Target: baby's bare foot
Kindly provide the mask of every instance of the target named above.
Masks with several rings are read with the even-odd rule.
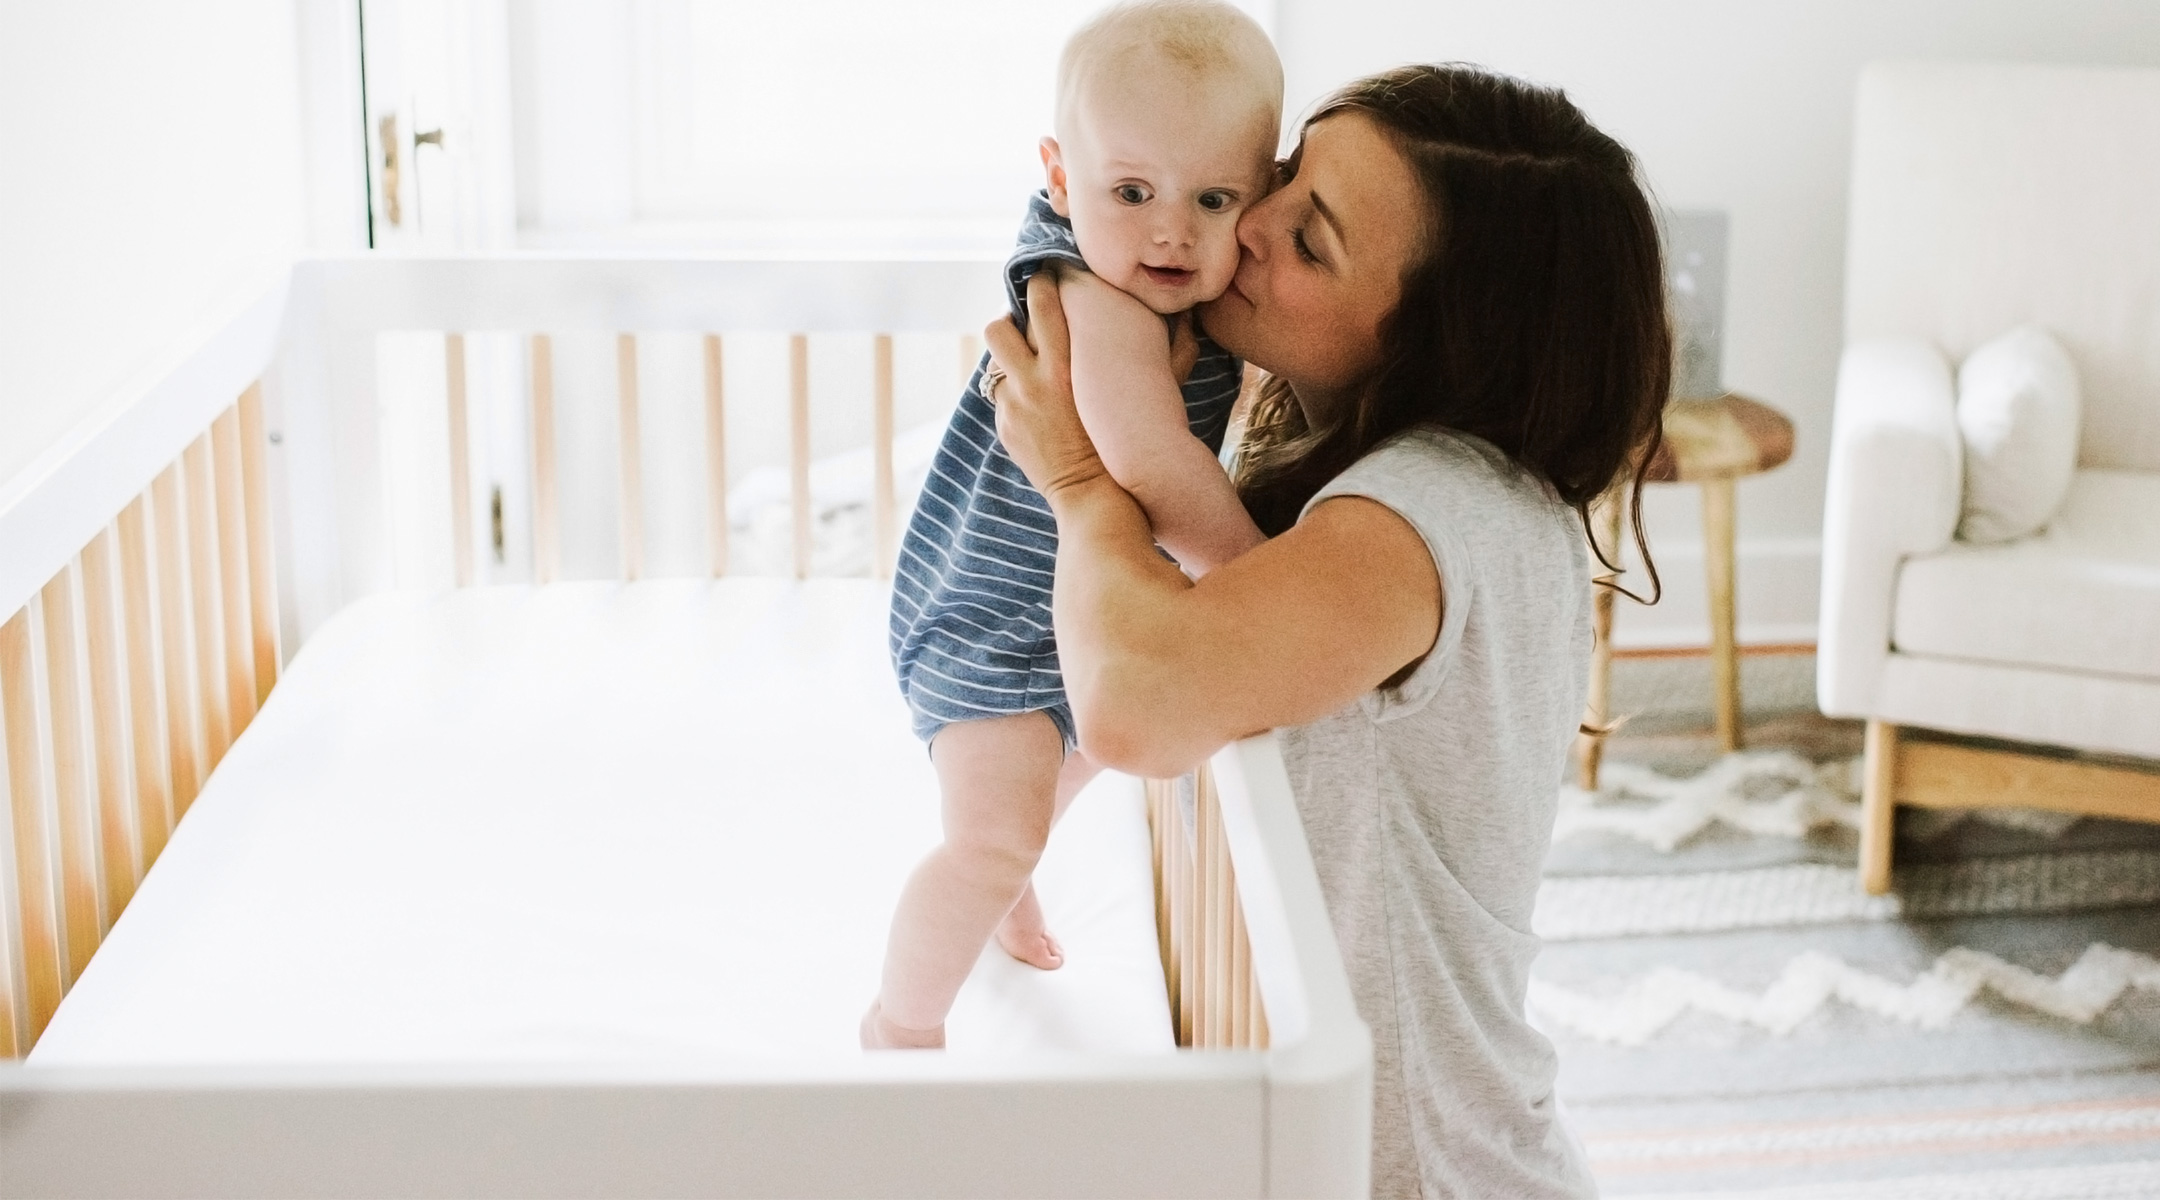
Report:
[[[911,1029],[896,1025],[884,1017],[879,1003],[874,1002],[861,1021],[859,1035],[862,1049],[872,1050],[943,1049],[945,1045],[945,1032],[942,1024],[927,1030]]]
[[[1055,938],[1050,935],[1031,882],[998,927],[997,938],[1002,948],[1013,958],[1045,971],[1058,969],[1063,963],[1062,948]]]

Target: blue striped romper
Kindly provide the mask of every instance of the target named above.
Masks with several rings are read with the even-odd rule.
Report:
[[[980,393],[987,353],[968,383],[933,462],[902,542],[890,614],[890,647],[898,681],[912,713],[914,732],[927,743],[948,723],[1035,711],[1049,714],[1070,751],[1077,742],[1073,718],[1064,692],[1052,627],[1051,592],[1057,542],[1055,522],[1044,498],[1030,485],[995,435],[993,406]],[[1203,335],[1198,363],[1182,390],[1191,432],[1218,453],[1242,379],[1242,363]],[[1024,325],[1026,281],[1045,264],[1056,260],[1084,267],[1069,222],[1052,210],[1045,192],[1036,192],[1006,270],[1009,304]]]

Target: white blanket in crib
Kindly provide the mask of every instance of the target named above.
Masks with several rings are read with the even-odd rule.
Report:
[[[936,781],[893,687],[885,655],[883,587],[864,580],[584,583],[375,597],[344,611],[315,635],[218,771],[36,1047],[31,1064],[226,1062],[597,1061],[736,1055],[789,1059],[855,1053],[856,1021],[875,990],[890,908],[907,872],[938,836]],[[961,1054],[1052,1048],[1114,1053],[1172,1049],[1154,922],[1147,831],[1136,784],[1110,776],[1084,794],[1054,835],[1037,884],[1069,963],[1044,974],[987,950],[950,1018],[950,1045]]]

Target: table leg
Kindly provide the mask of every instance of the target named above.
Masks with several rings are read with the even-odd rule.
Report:
[[[1610,587],[1594,586],[1593,593],[1595,635],[1585,725],[1594,730],[1603,730],[1610,717],[1611,635],[1616,594]],[[1593,536],[1608,558],[1618,562],[1625,493],[1617,490],[1603,498],[1592,510]],[[1584,791],[1597,791],[1604,739],[1601,733],[1584,733],[1578,740],[1579,782]],[[1602,573],[1604,569],[1593,561],[1593,573]]]
[[[1741,702],[1736,641],[1734,491],[1734,480],[1713,478],[1702,481],[1702,517],[1712,645],[1712,662],[1715,691],[1716,730],[1721,746],[1728,753],[1742,747]]]

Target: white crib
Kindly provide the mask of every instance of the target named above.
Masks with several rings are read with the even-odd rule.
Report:
[[[1077,805],[1038,878],[1090,903],[1052,912],[1074,953],[1066,971],[1043,977],[988,954],[971,985],[981,1035],[944,1055],[832,1053],[818,1038],[849,1036],[875,946],[801,954],[865,919],[852,893],[820,908],[817,872],[857,880],[907,868],[934,806],[879,649],[884,572],[896,551],[893,336],[970,330],[1000,303],[995,263],[368,257],[306,261],[221,315],[0,495],[0,795],[0,1057],[0,1147],[0,1195],[1356,1195],[1367,1182],[1370,1062],[1273,737],[1227,746],[1198,774]],[[730,577],[726,424],[726,336],[786,334],[790,579]],[[870,336],[870,577],[814,579],[809,334]],[[703,579],[651,579],[638,338],[692,334],[701,361]],[[559,459],[566,417],[613,423],[615,579],[563,580],[563,504]],[[517,337],[523,490],[510,520],[476,482],[468,339]],[[378,401],[382,334],[442,334],[442,424],[415,440]],[[616,335],[613,395],[558,392],[553,337]],[[530,583],[479,587],[506,523],[529,533]],[[763,1053],[700,1030],[702,997],[751,1027]],[[707,944],[762,953],[754,973]]]

